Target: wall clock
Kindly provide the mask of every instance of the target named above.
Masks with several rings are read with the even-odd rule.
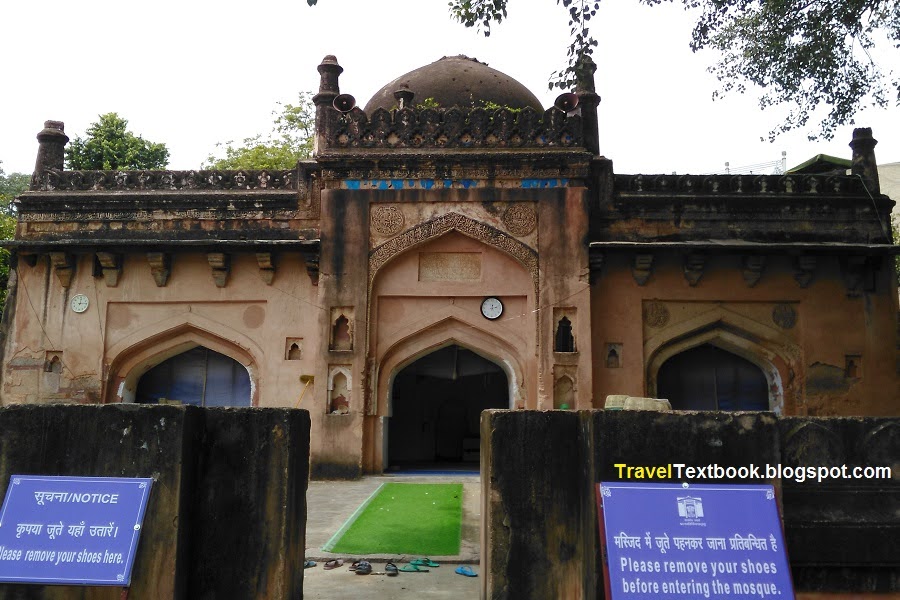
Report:
[[[88,297],[82,294],[78,294],[73,296],[70,303],[72,310],[77,313],[82,313],[86,311],[89,305],[89,301]]]
[[[481,304],[481,312],[484,317],[490,320],[498,319],[503,314],[503,304],[497,297],[486,297]]]

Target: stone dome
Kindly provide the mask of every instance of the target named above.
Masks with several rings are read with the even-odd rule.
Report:
[[[543,112],[543,108],[536,96],[517,80],[472,58],[460,55],[443,58],[398,77],[380,89],[365,106],[365,112],[369,114],[379,108],[390,110],[399,106],[393,93],[405,86],[415,95],[412,101],[413,105],[422,103],[432,98],[439,108],[459,107],[464,108],[482,107],[485,102],[511,108],[533,107],[537,112]]]

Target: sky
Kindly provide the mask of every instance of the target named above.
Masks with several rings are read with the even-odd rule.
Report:
[[[37,150],[36,135],[47,119],[64,121],[69,138],[82,134],[100,113],[115,112],[128,120],[131,132],[169,147],[171,169],[199,169],[220,143],[269,132],[277,102],[294,102],[301,91],[316,91],[319,79],[316,67],[325,55],[334,54],[344,69],[339,86],[362,106],[379,88],[402,74],[447,55],[467,54],[521,81],[549,108],[560,91],[547,89],[550,73],[565,66],[568,28],[566,11],[552,0],[511,0],[508,20],[494,27],[489,38],[450,19],[446,0],[322,0],[313,8],[304,0],[209,1],[203,0],[159,0],[150,3],[115,0],[10,0],[0,10],[6,26],[0,40],[0,64],[4,89],[0,103],[0,166],[7,172],[32,172]],[[774,143],[760,140],[779,123],[779,110],[759,110],[757,91],[713,101],[719,83],[707,71],[716,55],[689,51],[690,32],[696,15],[673,3],[648,8],[634,0],[604,0],[591,28],[601,43],[596,52],[601,154],[611,159],[616,173],[723,173],[727,161],[732,169],[780,160],[784,150],[788,168],[820,153],[849,158],[853,125],[839,128],[833,141],[809,142],[807,129],[780,136]],[[857,126],[873,127],[878,163],[900,162],[900,107],[866,110],[857,115]],[[883,70],[900,71],[900,52],[892,50],[877,58]]]

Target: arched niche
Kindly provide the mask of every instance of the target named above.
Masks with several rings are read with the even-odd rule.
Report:
[[[264,355],[254,341],[237,331],[217,322],[193,313],[184,313],[139,330],[127,336],[108,349],[107,354],[109,361],[104,402],[134,402],[136,398],[137,384],[143,374],[164,361],[199,346],[233,359],[247,369],[250,381],[250,405],[258,406],[260,382],[258,366]]]
[[[721,307],[717,307],[693,318],[667,327],[644,343],[644,352],[648,395],[658,397],[657,381],[660,368],[669,359],[683,352],[707,344],[714,346],[743,358],[755,365],[761,370],[767,381],[769,410],[781,414],[785,409],[786,390],[784,384],[785,376],[795,368],[800,355],[799,347],[791,340],[775,329]]]

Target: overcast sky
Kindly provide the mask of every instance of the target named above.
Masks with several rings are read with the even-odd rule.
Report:
[[[319,6],[309,7],[305,0],[257,0],[253,2],[191,0],[143,2],[115,0],[7,0],[0,9],[5,26],[0,41],[3,87],[0,121],[0,161],[5,172],[31,172],[38,147],[35,136],[46,119],[63,120],[68,136],[82,135],[99,114],[113,111],[128,119],[130,130],[152,141],[166,143],[171,152],[170,169],[199,168],[218,143],[269,132],[276,103],[295,101],[298,92],[318,89],[317,66],[325,55],[334,53],[345,70],[340,80],[341,92],[353,94],[361,106],[384,84],[406,72],[447,55],[466,54],[516,78],[534,92],[547,108],[559,92],[547,90],[549,74],[564,65],[568,28],[565,10],[552,0],[511,0],[510,17],[487,38],[450,20],[446,0],[319,0]],[[711,101],[718,82],[705,70],[715,59],[711,54],[692,54],[688,47],[693,16],[678,5],[646,7],[633,0],[604,0],[593,28],[602,46],[597,50],[601,153],[612,159],[617,173],[720,173],[728,161],[732,168],[778,160],[786,150],[788,168],[820,153],[849,158],[852,126],[839,129],[833,142],[808,142],[806,130],[782,136],[773,143],[759,141],[778,122],[779,112],[758,110],[756,93]],[[871,126],[879,143],[875,150],[879,163],[900,162],[900,108],[866,110],[857,117],[857,126]],[[880,59],[882,68],[900,70],[900,52],[888,48]]]

